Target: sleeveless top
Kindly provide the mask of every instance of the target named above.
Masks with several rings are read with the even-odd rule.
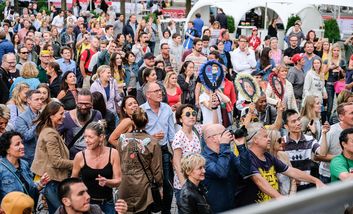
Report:
[[[91,197],[91,199],[105,199],[108,201],[113,198],[112,197],[112,188],[106,186],[104,187],[100,186],[98,181],[96,179],[99,175],[108,179],[112,179],[113,177],[113,168],[111,162],[111,151],[112,149],[110,147],[109,156],[109,161],[105,167],[101,169],[94,169],[87,165],[85,155],[85,151],[83,151],[84,165],[81,170],[81,176],[84,183],[88,188],[88,192]]]

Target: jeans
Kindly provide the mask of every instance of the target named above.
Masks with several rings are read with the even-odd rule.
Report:
[[[98,204],[103,212],[106,214],[114,214],[116,213],[115,208],[115,206],[113,200],[111,200],[106,202],[105,202],[101,204]]]
[[[48,206],[48,208],[49,214],[54,214],[55,212],[61,204],[59,199],[58,196],[58,186],[59,182],[55,181],[50,181],[45,187],[43,191],[43,195],[45,196]]]
[[[333,82],[327,82],[326,87],[327,95],[328,95],[327,112],[328,120],[331,116],[331,115],[333,107],[333,103],[335,94]]]
[[[173,180],[174,174],[172,164],[172,156],[169,152],[167,146],[167,145],[161,147],[162,149],[162,154],[163,174],[163,197],[162,204],[163,202],[162,214],[170,214],[172,200],[173,198]]]

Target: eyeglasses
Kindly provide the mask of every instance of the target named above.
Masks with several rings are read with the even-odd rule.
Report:
[[[162,89],[156,89],[158,90],[150,91],[148,92],[152,93],[162,93]]]
[[[245,40],[239,40],[239,42],[248,42]]]
[[[6,62],[11,65],[16,65],[16,62]]]
[[[297,42],[299,40],[291,40],[289,41]]]
[[[191,115],[195,117],[196,117],[197,113],[196,111],[187,111],[187,113],[186,111],[184,115],[183,113],[183,116],[190,117]]]
[[[86,107],[90,107],[93,105],[90,103],[77,103],[77,106],[81,107],[85,106]]]
[[[28,54],[30,52],[21,52],[21,54]]]

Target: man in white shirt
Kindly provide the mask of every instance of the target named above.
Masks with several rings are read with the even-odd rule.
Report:
[[[61,11],[59,15],[55,16],[52,22],[52,25],[56,27],[57,28],[59,33],[61,33],[62,30],[64,26],[64,11]]]
[[[255,53],[253,50],[248,48],[248,41],[246,37],[246,36],[241,35],[240,37],[239,35],[239,47],[235,50],[231,52],[230,51],[231,61],[233,66],[233,70],[237,73],[244,73],[251,74],[252,72],[256,67],[257,61],[256,63]]]

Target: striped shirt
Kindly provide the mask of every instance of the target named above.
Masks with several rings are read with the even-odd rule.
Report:
[[[311,136],[303,134],[301,136],[298,142],[290,138],[290,136],[286,136],[284,139],[285,139],[285,144],[284,149],[288,156],[293,167],[297,168],[307,173],[307,174],[311,174],[310,173],[312,162],[312,153],[316,154],[320,146],[316,139]],[[301,182],[300,185],[303,185],[308,184],[307,182]]]

